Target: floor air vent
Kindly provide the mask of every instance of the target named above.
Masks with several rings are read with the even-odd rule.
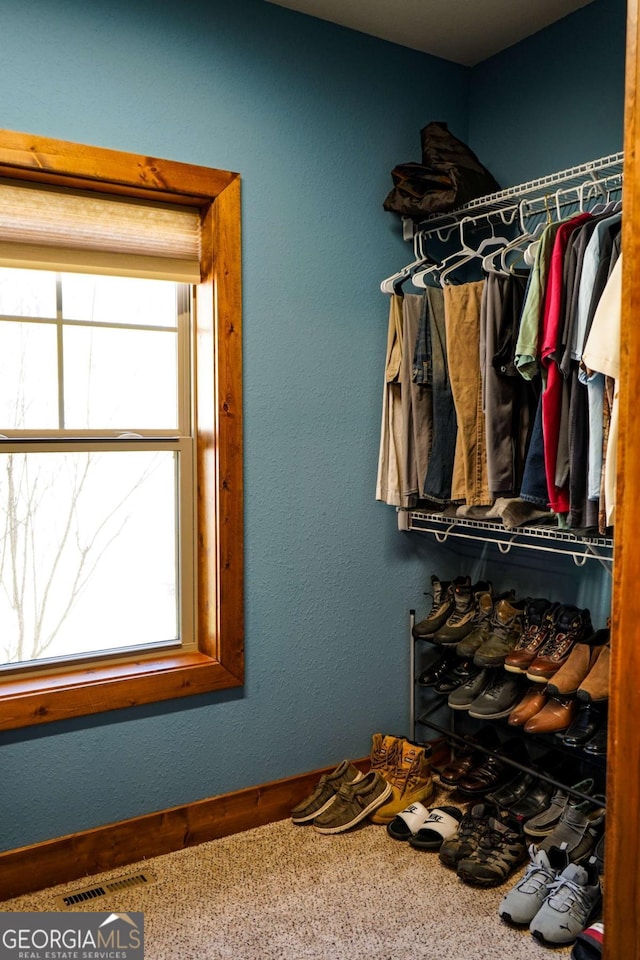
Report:
[[[58,907],[65,909],[97,899],[122,890],[154,882],[156,878],[150,873],[145,871],[127,875],[110,880],[94,886],[81,888],[57,897],[55,902]]]

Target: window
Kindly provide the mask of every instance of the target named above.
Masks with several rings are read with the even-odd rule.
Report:
[[[242,528],[239,178],[235,174],[4,132],[0,134],[0,499],[2,530],[0,561],[0,618],[6,629],[0,651],[0,730],[242,684]]]

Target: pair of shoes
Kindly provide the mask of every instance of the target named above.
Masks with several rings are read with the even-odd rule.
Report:
[[[299,825],[312,823],[315,818],[323,813],[333,804],[340,789],[344,785],[352,785],[361,781],[364,775],[348,760],[343,760],[331,773],[322,775],[311,795],[298,803],[291,811],[291,819],[294,824]]]
[[[446,650],[438,659],[421,673],[417,681],[420,685],[433,687],[436,693],[443,695],[447,695],[472,678],[476,677],[481,670],[473,664],[473,659],[459,659],[453,650]]]
[[[477,761],[458,781],[456,785],[458,790],[467,797],[474,798],[484,796],[503,784],[508,778],[511,769],[508,763],[509,758],[525,764],[529,759],[525,749],[520,740],[513,740],[504,744],[500,744],[489,754],[483,753]]]
[[[457,807],[447,805],[429,809],[418,803],[411,805],[397,815],[387,826],[387,833],[394,839],[402,841],[408,841],[412,847],[422,850],[439,850],[443,841],[455,835],[463,815],[462,811]]]
[[[523,830],[527,835],[539,841],[551,834],[558,824],[566,808],[570,803],[570,795],[568,791],[557,789],[553,794],[549,805],[536,815],[525,821]],[[573,785],[573,789],[587,795],[591,795],[595,785],[593,779],[588,778]]]
[[[479,719],[496,719],[508,716],[522,696],[523,682],[521,677],[508,674],[500,668],[487,668],[458,687],[449,695],[448,704],[453,710],[468,710],[470,716]]]
[[[392,793],[392,787],[375,771],[370,771],[359,782],[343,784],[339,789],[331,805],[313,820],[313,828],[320,834],[334,834],[343,832],[353,827],[369,816],[389,799]]]
[[[573,863],[583,863],[591,857],[604,832],[605,822],[605,798],[599,794],[594,794],[592,801],[585,800],[577,804],[567,803],[562,812],[557,824],[538,846],[547,852],[551,846],[561,846],[564,842],[570,859]]]
[[[377,806],[370,818],[373,823],[388,824],[404,809],[414,803],[423,803],[432,795],[434,788],[431,766],[431,758],[435,753],[442,755],[449,751],[445,741],[439,740],[433,744],[420,745],[403,738],[384,737],[377,733],[373,738],[371,757],[371,769],[380,774],[389,785],[391,791],[385,798],[385,802]]]
[[[522,773],[492,793],[488,794],[487,798],[498,805],[502,809],[508,811],[510,816],[521,821],[528,819],[543,811],[548,807],[553,791],[552,786],[545,781],[536,776],[535,772]]]
[[[512,651],[506,656],[504,666],[507,671],[521,674],[525,674],[541,649],[552,634],[556,616],[561,604],[551,602],[544,598],[532,598],[527,601],[525,608],[523,622],[523,631]]]
[[[480,581],[472,585],[469,577],[463,577],[453,582],[452,595],[454,606],[448,618],[435,634],[432,640],[441,645],[451,647],[457,646],[474,628],[482,617],[488,602],[491,602],[493,591],[492,585],[487,581]]]
[[[606,754],[606,736],[596,739],[597,735],[606,724],[607,720],[607,701],[600,703],[583,703],[578,706],[575,716],[571,724],[561,737],[562,742],[565,746],[574,747],[583,747],[587,750],[587,745],[590,744],[589,753],[596,756]]]
[[[526,675],[532,682],[546,683],[555,675],[568,658],[575,644],[584,642],[593,635],[593,631],[589,610],[579,608],[573,605],[558,605],[554,614],[551,610],[547,613],[552,619],[551,629],[547,638],[537,652],[535,657],[526,669]]]
[[[570,944],[601,911],[602,895],[599,876],[593,858],[584,866],[570,862],[566,848],[553,846],[546,852],[532,844],[529,849],[530,863],[524,876],[503,899],[499,907],[499,915],[505,921],[517,926],[528,926],[534,938],[544,944],[558,946]]]
[[[510,818],[503,819],[489,818],[486,831],[482,834],[476,847],[468,856],[458,862],[457,874],[463,882],[474,886],[491,887],[503,883],[514,869],[526,858],[526,842],[520,824]]]
[[[495,603],[486,638],[478,647],[474,656],[474,662],[477,666],[488,668],[502,666],[506,657],[512,650],[522,635],[523,629],[523,619],[526,606],[526,601],[517,601],[505,598],[499,600]]]
[[[480,729],[475,736],[466,737],[463,745],[455,748],[454,755],[446,765],[440,769],[439,774],[440,784],[446,788],[455,789],[459,783],[469,772],[473,768],[483,761],[484,753],[477,746],[483,747],[487,750],[496,751],[500,749],[500,741],[493,727],[487,726]]]
[[[470,857],[478,847],[480,840],[488,830],[490,819],[499,820],[501,815],[496,805],[488,802],[481,802],[473,805],[462,818],[459,824],[457,832],[450,838],[443,841],[439,851],[439,859],[445,866],[457,870],[458,863]]]

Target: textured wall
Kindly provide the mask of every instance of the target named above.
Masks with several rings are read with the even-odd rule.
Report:
[[[469,105],[469,135],[471,145],[503,186],[516,184],[619,151],[623,148],[623,115],[626,0],[597,0],[587,6],[475,67],[473,71]]]
[[[418,157],[420,126],[439,117],[465,138],[467,70],[254,0],[226,3],[58,0],[0,0],[0,113],[2,127],[239,171],[243,178],[244,331],[246,459],[246,684],[243,690],[149,706],[0,736],[0,845],[8,848],[286,776],[368,752],[374,730],[405,730],[407,706],[406,654],[407,610],[423,594],[427,545],[397,534],[394,511],[374,502],[387,304],[377,285],[406,258],[396,218],[381,209],[395,162]]]

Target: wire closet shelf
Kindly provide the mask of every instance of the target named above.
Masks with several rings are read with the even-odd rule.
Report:
[[[621,189],[623,176],[624,152],[619,152],[553,173],[546,176],[510,187],[498,192],[475,199],[449,212],[433,214],[415,225],[408,221],[412,229],[410,233],[421,233],[425,238],[457,225],[461,219],[467,218],[478,222],[500,216],[504,221],[508,211],[517,209],[518,205],[526,204],[526,215],[541,214],[549,210],[552,204],[556,208],[578,205],[596,197],[601,197],[611,190]]]

